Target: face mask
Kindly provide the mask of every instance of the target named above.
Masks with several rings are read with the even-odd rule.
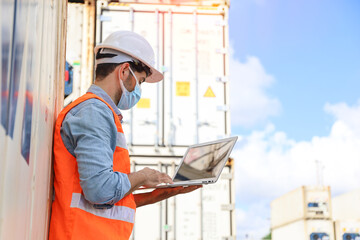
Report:
[[[122,95],[120,100],[117,106],[119,108],[122,110],[127,110],[131,108],[137,104],[141,97],[141,89],[139,84],[137,78],[131,68],[129,66],[129,69],[131,73],[134,77],[136,81],[136,84],[134,90],[130,92],[126,89],[119,75],[120,86],[122,90]]]

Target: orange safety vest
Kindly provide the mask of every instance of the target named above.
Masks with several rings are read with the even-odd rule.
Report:
[[[55,127],[54,140],[54,168],[55,176],[54,180],[55,198],[52,207],[52,211],[50,227],[49,239],[53,240],[57,239],[61,240],[96,239],[106,240],[110,239],[123,240],[128,240],[131,234],[134,225],[136,206],[133,195],[130,194],[119,201],[110,209],[97,209],[85,199],[80,183],[78,168],[76,158],[69,153],[62,140],[60,133],[60,129],[63,121],[67,113],[74,107],[82,102],[92,98],[96,98],[104,102],[112,111],[114,115],[114,120],[117,127],[117,145],[113,157],[113,171],[121,172],[126,174],[130,174],[130,159],[121,123],[111,106],[101,98],[92,93],[88,93],[79,98],[62,110],[57,119]]]

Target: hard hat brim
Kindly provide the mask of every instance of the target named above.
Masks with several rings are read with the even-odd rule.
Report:
[[[156,69],[151,67],[148,65],[146,66],[150,67],[152,74],[144,80],[147,82],[151,83],[155,83],[160,81],[163,80],[164,77],[163,74]]]
[[[137,56],[135,56],[130,52],[120,48],[116,48],[110,45],[104,44],[98,44],[94,49],[94,53],[96,54],[100,48],[107,48],[112,49],[117,51],[122,52],[130,56],[135,59],[140,61],[150,68],[152,74],[144,80],[147,82],[150,83],[155,83],[160,81],[163,80],[164,77],[162,73],[156,69],[149,63],[145,60]]]

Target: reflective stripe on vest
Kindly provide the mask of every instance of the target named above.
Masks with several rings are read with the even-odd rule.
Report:
[[[124,133],[120,132],[117,132],[116,146],[128,150],[128,149]]]
[[[108,209],[100,209],[94,208],[92,204],[87,201],[82,194],[78,193],[73,193],[72,196],[71,205],[70,207],[74,208],[78,208],[83,210],[89,213],[93,214],[97,216],[115,220],[119,220],[124,221],[131,223],[134,223],[135,215],[135,210],[128,207],[122,206],[113,206],[112,208]]]

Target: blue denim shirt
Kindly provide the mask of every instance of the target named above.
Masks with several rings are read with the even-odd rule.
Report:
[[[113,171],[113,156],[116,146],[117,129],[113,117],[113,113],[109,107],[103,102],[97,99],[89,99],[72,108],[67,114],[61,126],[61,136],[65,146],[70,153],[76,158],[80,177],[80,183],[86,199],[98,208],[110,208],[114,204],[124,197],[131,187],[127,174]],[[113,109],[117,115],[121,114],[120,111],[107,93],[101,88],[93,84],[88,91],[93,93],[105,100]]]

